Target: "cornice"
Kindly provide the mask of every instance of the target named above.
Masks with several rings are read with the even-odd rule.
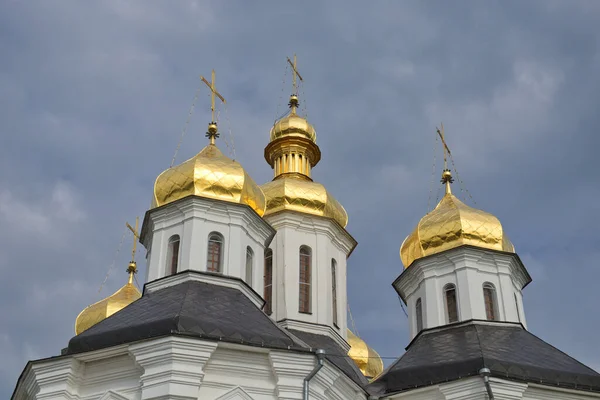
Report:
[[[350,351],[350,346],[340,334],[334,329],[331,326],[290,319],[285,319],[277,321],[277,325],[286,330],[291,329],[311,333],[321,334],[331,338],[346,352]],[[288,331],[287,334],[294,336],[294,338],[301,341],[301,340]]]
[[[204,220],[209,220],[218,223],[224,221],[212,220],[210,218],[211,214],[217,217],[228,219],[226,223],[242,227],[254,235],[259,237],[268,245],[274,236],[276,232],[273,228],[248,205],[201,197],[195,195],[191,195],[154,209],[148,210],[145,215],[140,236],[140,242],[146,245],[146,236],[157,229],[162,227],[156,225],[168,223],[170,220],[178,218],[196,218]]]
[[[146,283],[143,290],[143,295],[169,287],[181,284],[188,281],[195,282],[201,282],[213,285],[237,289],[245,295],[257,308],[262,309],[266,301],[245,282],[241,279],[236,277],[203,271],[189,270],[185,270],[176,274],[157,279],[153,281]]]
[[[331,242],[349,257],[358,244],[348,231],[333,219],[315,215],[311,215],[292,210],[283,210],[264,217],[266,221],[277,230],[284,228],[289,228],[306,233],[326,235]]]

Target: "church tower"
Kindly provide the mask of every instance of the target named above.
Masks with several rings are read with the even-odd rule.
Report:
[[[274,123],[270,133],[270,141],[265,150],[265,159],[274,171],[274,180],[261,186],[266,198],[266,210],[263,218],[278,232],[265,254],[265,288],[264,297],[267,302],[266,310],[279,325],[291,329],[329,335],[347,349],[346,288],[346,260],[356,245],[356,241],[345,229],[348,219],[345,209],[323,186],[312,179],[312,170],[320,161],[321,153],[316,141],[316,131],[308,121],[298,114],[299,100],[297,90],[297,79],[301,79],[296,67],[296,57],[293,62],[288,59],[293,73],[293,91],[289,101],[289,113]]]
[[[446,161],[449,153],[441,127],[438,133],[444,146],[445,165],[441,181],[445,188],[444,196],[435,208],[421,219],[414,230],[401,245],[400,254],[405,270],[393,284],[396,290],[408,307],[410,338],[414,338],[421,330],[472,319],[521,323],[526,328],[526,323],[523,307],[522,289],[531,282],[531,278],[515,251],[500,222],[496,217],[486,212],[467,206],[452,193],[451,186],[453,178]]]

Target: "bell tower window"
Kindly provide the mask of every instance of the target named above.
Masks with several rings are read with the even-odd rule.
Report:
[[[222,273],[223,243],[223,236],[216,232],[214,232],[209,235],[208,243],[207,256],[207,271],[209,272]]]
[[[337,277],[336,270],[337,264],[335,259],[332,259],[331,262],[332,287],[332,304],[333,322],[334,326],[338,328],[338,316],[337,293]]]
[[[248,246],[246,249],[246,258],[245,275],[245,279],[246,283],[250,286],[252,286],[253,268],[253,258],[254,254],[251,248]]]
[[[299,313],[311,313],[311,260],[312,250],[307,246],[300,246],[299,263]]]
[[[170,275],[176,274],[178,269],[178,264],[180,243],[180,239],[179,235],[174,235],[169,238],[168,244],[167,257],[167,274]]]
[[[448,323],[458,322],[458,311],[456,295],[456,288],[454,284],[449,284],[444,287],[444,291],[447,315],[447,319]]]
[[[265,250],[264,263],[264,297],[265,303],[264,310],[267,315],[271,315],[272,311],[272,293],[273,275],[272,271],[273,263],[273,250],[269,248]]]
[[[486,316],[487,320],[496,321],[498,318],[496,307],[496,295],[494,286],[490,283],[485,283],[483,286],[484,301],[485,305]]]
[[[423,328],[423,321],[422,306],[422,302],[421,298],[418,298],[415,305],[416,325],[417,329],[417,333],[421,331]]]

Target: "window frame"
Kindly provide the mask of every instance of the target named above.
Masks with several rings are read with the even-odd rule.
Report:
[[[497,294],[495,286],[489,282],[485,282],[482,286],[484,303],[484,307],[486,320],[491,321],[499,321],[499,316],[497,302]]]
[[[181,245],[181,240],[180,235],[176,234],[170,237],[168,241],[167,249],[166,270],[166,275],[173,275],[177,273],[179,268],[179,256]]]
[[[457,290],[456,285],[452,283],[449,283],[444,286],[443,290],[444,294],[445,312],[446,320],[448,324],[456,323],[460,321],[460,317],[459,312]],[[449,292],[453,292],[453,299],[455,316],[455,320],[451,320],[451,314],[450,309],[451,305],[449,301]]]
[[[338,322],[338,302],[337,295],[338,297],[337,290],[337,261],[332,257],[331,264],[331,270],[332,286],[331,290],[332,296],[332,321],[334,326],[339,329]]]
[[[419,297],[416,301],[415,304],[415,310],[416,326],[416,330],[418,334],[423,328],[423,317],[422,302],[422,298]]]
[[[216,231],[212,231],[208,236],[207,247],[206,268],[207,272],[222,274],[223,272],[223,261],[224,238],[222,234]],[[214,251],[211,251],[211,243],[218,243],[218,261],[214,257]],[[216,269],[213,267],[216,261],[217,267]]]
[[[266,248],[264,254],[264,268],[263,281],[264,285],[263,290],[263,297],[265,301],[264,310],[267,315],[272,315],[272,304],[273,282],[273,252],[271,248]]]
[[[309,246],[303,245],[299,249],[299,281],[298,287],[299,291],[298,302],[299,304],[298,309],[299,313],[306,314],[311,314],[312,300],[312,250]]]
[[[248,286],[252,287],[253,280],[254,264],[254,252],[250,246],[246,246],[246,252],[245,275],[245,281]]]

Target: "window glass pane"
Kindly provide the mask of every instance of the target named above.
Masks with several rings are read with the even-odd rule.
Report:
[[[420,332],[423,328],[422,306],[422,302],[420,298],[419,298],[416,303],[416,308],[415,306],[416,312],[416,316],[417,332]]]
[[[309,248],[304,246],[300,248],[299,283],[299,312],[306,313],[310,313],[311,277],[311,253]]]
[[[265,252],[265,259],[264,282],[264,295],[265,305],[264,310],[269,316],[272,312],[272,278],[273,280],[272,271],[273,257],[273,253],[271,249],[267,249]]]
[[[446,289],[446,300],[448,320],[449,323],[453,323],[458,321],[458,315],[456,297],[456,291],[454,286],[451,286]]]
[[[332,261],[331,269],[332,277],[332,300],[333,324],[337,326],[338,321],[337,318],[338,318],[337,311],[337,289],[336,266],[336,262],[333,258]]]
[[[222,250],[222,239],[220,235],[216,234],[211,234],[209,237],[208,247],[207,254],[207,271],[212,272],[221,272]]]
[[[490,285],[486,285],[483,290],[484,292],[484,300],[485,304],[486,316],[487,320],[491,320],[492,321],[496,320],[495,299],[495,293],[494,289]]]

